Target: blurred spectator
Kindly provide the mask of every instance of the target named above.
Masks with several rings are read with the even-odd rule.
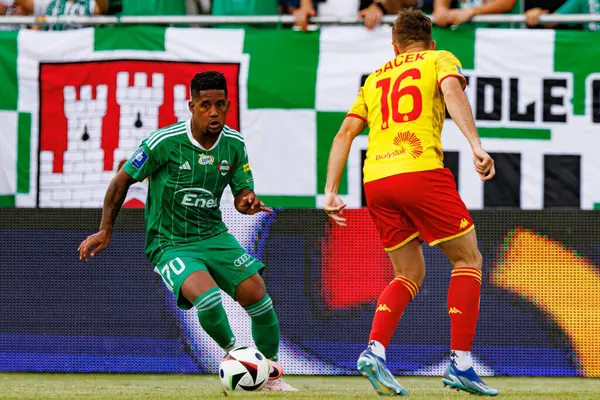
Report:
[[[187,0],[186,3],[187,15],[211,14],[211,0]]]
[[[279,0],[279,8],[280,14],[292,14],[301,7],[301,0]],[[324,0],[313,0],[312,3],[314,9],[317,9],[318,3],[326,1]]]
[[[417,7],[419,4],[419,0],[327,0],[324,2],[320,2],[318,6],[318,12],[320,16],[328,16],[345,17],[356,16],[364,21],[364,25],[367,29],[371,29],[380,24],[383,16],[387,14],[397,14],[400,9],[408,7]],[[313,0],[300,0],[300,8],[294,12],[295,24],[303,31],[307,31],[309,17],[317,15],[317,10],[314,6]]]
[[[102,15],[108,10],[108,0],[15,0],[14,4],[16,8],[15,11],[17,15],[52,16],[85,16]],[[43,30],[55,30],[76,29],[84,26],[80,24],[58,24],[60,25],[45,26]],[[43,29],[38,26],[32,29]]]
[[[459,7],[455,9],[450,8],[451,0],[434,0],[434,6],[433,19],[435,24],[442,27],[451,26],[457,26],[470,21],[475,15],[490,14],[503,14],[507,13],[520,14],[523,12],[523,0],[460,0],[458,4]]]
[[[14,5],[12,0],[0,0],[0,16],[6,16],[17,15],[17,7]],[[0,31],[11,31],[20,29],[18,25],[0,25]]]
[[[131,16],[172,16],[187,15],[186,0],[119,0],[122,4],[122,15]]]
[[[0,0],[0,15],[4,16],[5,15],[6,15],[9,8],[10,7],[13,5],[11,0],[10,2],[7,0]]]
[[[561,7],[556,10],[556,14],[564,15],[569,14],[600,14],[600,1],[594,0],[567,0]],[[549,14],[551,10],[544,8],[536,7],[529,10],[525,13],[526,21],[531,28],[539,25],[540,16]],[[592,31],[600,31],[600,23],[587,23],[587,28]],[[555,27],[558,25],[554,24],[552,25],[545,25],[545,27]]]
[[[240,16],[263,15],[275,15],[279,14],[279,4],[278,0],[213,0],[212,5],[212,14],[220,16]]]

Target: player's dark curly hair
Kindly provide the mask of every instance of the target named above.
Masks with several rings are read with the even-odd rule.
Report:
[[[227,85],[225,76],[221,72],[210,70],[195,75],[191,82],[191,93],[192,97],[197,96],[200,91],[207,90],[225,90],[225,96],[227,96]]]

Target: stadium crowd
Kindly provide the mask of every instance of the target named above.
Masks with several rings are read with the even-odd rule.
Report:
[[[0,16],[58,16],[65,15],[86,16],[107,15],[130,16],[172,16],[209,14],[221,16],[272,15],[286,14],[294,16],[294,28],[304,31],[315,29],[310,23],[310,16],[345,17],[356,16],[369,30],[380,24],[383,16],[397,14],[400,9],[410,7],[417,7],[433,15],[435,24],[442,27],[457,26],[470,22],[474,16],[486,14],[525,14],[528,27],[539,27],[539,20],[541,15],[552,13],[565,14],[600,14],[600,0],[0,0]],[[600,24],[591,24],[559,26],[563,28],[600,30]],[[81,26],[62,26],[28,27],[34,29],[73,29]],[[0,29],[19,29],[19,26],[0,24]]]

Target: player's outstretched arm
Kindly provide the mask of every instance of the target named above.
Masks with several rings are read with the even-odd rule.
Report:
[[[266,212],[271,213],[272,209],[265,206],[265,205],[256,195],[253,190],[244,189],[235,195],[234,204],[237,211],[243,214],[253,215],[259,212]]]
[[[80,260],[85,259],[86,261],[108,247],[116,218],[126,197],[129,187],[137,181],[129,175],[124,169],[120,169],[116,176],[111,180],[105,196],[102,217],[100,227],[98,232],[87,237],[79,246]]]
[[[481,142],[476,127],[471,108],[466,95],[463,90],[462,83],[458,77],[449,77],[441,82],[441,88],[446,104],[449,113],[455,123],[469,142],[473,152],[473,158],[475,169],[484,182],[493,178],[495,174],[495,170],[494,161],[481,146]]]
[[[344,167],[346,164],[348,156],[353,140],[357,136],[365,129],[366,125],[365,120],[350,116],[344,120],[339,131],[334,139],[330,153],[327,174],[327,179],[325,189],[326,198],[325,199],[324,210],[338,225],[345,226],[345,218],[341,217],[343,210],[346,206],[338,195],[339,184]]]

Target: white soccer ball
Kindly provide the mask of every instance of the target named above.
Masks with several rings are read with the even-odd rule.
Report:
[[[235,391],[259,391],[269,379],[270,366],[269,362],[263,354],[256,349],[247,347],[238,347],[227,354],[220,364],[219,373],[220,379],[222,384],[226,390]]]

